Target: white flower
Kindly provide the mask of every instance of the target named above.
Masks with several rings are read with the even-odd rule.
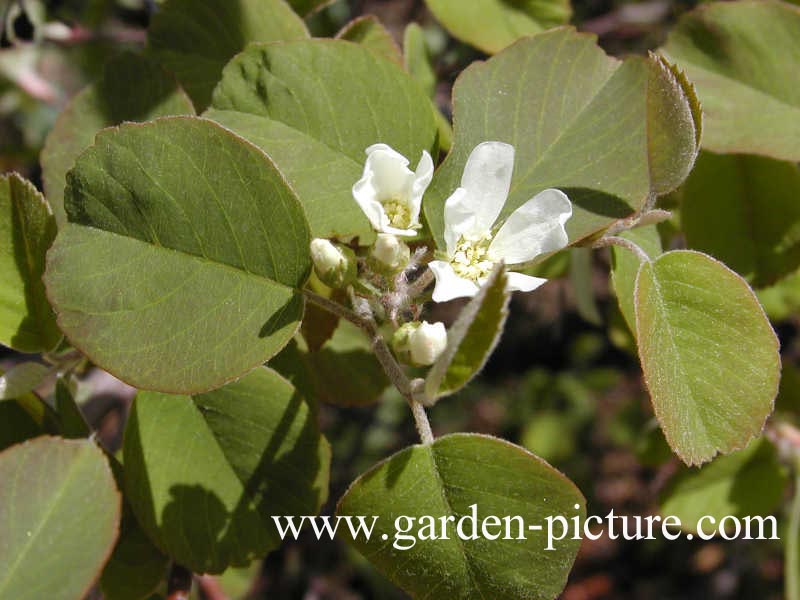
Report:
[[[415,173],[408,168],[409,160],[385,144],[374,144],[366,149],[367,158],[362,177],[352,188],[353,196],[369,220],[376,231],[402,236],[414,236],[421,226],[419,219],[422,197],[432,179],[434,167],[433,162],[428,152],[424,150]]]
[[[410,333],[408,337],[408,343],[412,362],[417,365],[424,366],[432,365],[443,352],[447,344],[447,333],[444,324],[439,322],[433,324],[423,321],[419,326]]]
[[[432,261],[429,265],[437,279],[432,300],[442,302],[461,297],[470,297],[476,294],[495,264],[502,259],[508,267],[525,263],[541,254],[557,250],[567,245],[568,239],[564,226],[572,214],[572,204],[561,190],[547,189],[539,193],[517,209],[498,228],[492,229],[508,197],[514,164],[514,147],[500,142],[484,142],[475,147],[466,163],[460,187],[446,201],[444,212],[444,234],[447,260]],[[533,291],[547,280],[508,271],[508,290]]]

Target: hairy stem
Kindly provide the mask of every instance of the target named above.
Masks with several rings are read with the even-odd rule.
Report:
[[[415,385],[408,377],[402,367],[397,361],[379,330],[377,324],[372,316],[362,315],[326,298],[308,290],[302,290],[306,298],[320,307],[353,323],[362,329],[370,339],[370,343],[377,359],[390,381],[400,392],[408,402],[415,420],[416,427],[423,444],[429,444],[433,442],[432,430],[422,403],[418,400],[419,386]]]
[[[426,288],[433,282],[434,278],[433,272],[430,268],[426,268],[424,272],[413,282],[407,288],[408,297],[412,299],[416,298],[425,291]]]
[[[788,537],[785,546],[785,562],[784,566],[785,578],[785,592],[787,600],[800,600],[800,464],[795,464],[795,481],[794,494],[791,507]]]
[[[605,236],[596,240],[592,246],[594,248],[599,248],[615,246],[624,248],[636,254],[641,263],[652,262],[649,256],[639,245],[632,241],[618,236]]]

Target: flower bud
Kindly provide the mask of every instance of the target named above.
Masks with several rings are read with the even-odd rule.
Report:
[[[433,324],[423,321],[409,336],[409,347],[411,359],[414,364],[421,366],[433,365],[445,349],[447,342],[447,333],[444,324],[439,322]]]
[[[382,233],[378,235],[372,251],[372,256],[381,268],[385,269],[392,272],[398,272],[407,266],[410,260],[410,247],[395,235]]]
[[[438,358],[444,350],[447,344],[447,334],[444,324],[440,322],[432,324],[425,321],[407,323],[401,326],[395,333],[392,340],[392,346],[400,359],[418,366],[425,366],[432,365]]]
[[[345,246],[334,244],[328,240],[319,238],[312,240],[310,246],[310,252],[316,274],[323,283],[332,288],[341,288],[355,281],[357,274],[356,258],[354,252]]]

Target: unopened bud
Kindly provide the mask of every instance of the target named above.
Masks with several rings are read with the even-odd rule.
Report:
[[[326,285],[333,288],[341,288],[355,281],[357,274],[356,258],[354,252],[348,247],[333,243],[326,239],[313,239],[310,245],[310,251],[315,271],[320,280]]]
[[[419,326],[409,337],[410,354],[412,362],[418,365],[423,366],[432,365],[439,357],[445,349],[447,345],[447,333],[444,324],[439,322],[433,324],[423,321]]]
[[[432,324],[424,321],[407,323],[400,327],[395,333],[392,340],[392,345],[395,351],[401,359],[419,366],[426,366],[431,365],[437,360],[444,350],[447,344],[447,334],[444,324],[440,322]]]
[[[410,247],[395,235],[382,233],[378,235],[372,251],[372,256],[379,265],[381,267],[393,272],[398,272],[407,266],[410,260]]]

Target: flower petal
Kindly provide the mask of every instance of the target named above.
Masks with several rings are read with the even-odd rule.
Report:
[[[517,291],[528,292],[534,290],[548,281],[547,279],[539,278],[530,276],[515,272],[507,272],[507,284],[506,289],[510,291]]]
[[[506,201],[510,187],[514,165],[514,146],[500,142],[483,142],[474,148],[466,162],[460,186],[468,191],[463,202],[463,212],[468,212],[473,218],[468,221],[462,220],[458,226],[453,223],[459,234],[472,239],[478,239],[488,234],[501,211]],[[447,210],[444,221],[448,222]]]
[[[435,302],[444,302],[461,297],[472,297],[478,292],[479,288],[474,282],[460,277],[455,273],[452,267],[448,262],[442,261],[432,261],[428,266],[433,272],[436,279],[436,282],[432,297]]]
[[[463,231],[469,229],[474,218],[471,208],[467,203],[467,190],[459,186],[446,201],[444,211],[445,217],[444,232],[444,236],[446,244],[447,256],[452,258],[455,252],[456,245]]]
[[[409,199],[409,206],[411,213],[411,225],[414,227],[420,226],[419,217],[423,195],[431,182],[434,171],[434,167],[432,159],[429,153],[423,150],[421,158],[419,162],[412,181],[410,190],[408,195]]]
[[[353,197],[369,220],[373,228],[378,231],[383,231],[384,227],[388,226],[389,220],[381,203],[375,199],[376,195],[369,179],[365,177],[360,180],[353,186],[352,191]]]
[[[558,189],[546,189],[535,196],[512,213],[496,234],[489,247],[489,254],[494,261],[502,259],[509,265],[524,263],[542,254],[563,248],[569,241],[563,224],[572,216],[572,206],[567,196]]]
[[[377,194],[377,200],[381,201],[389,198],[401,196],[408,190],[409,184],[414,175],[408,167],[408,159],[385,144],[374,144],[366,149],[367,157],[364,170],[364,177],[371,176],[373,186]]]

